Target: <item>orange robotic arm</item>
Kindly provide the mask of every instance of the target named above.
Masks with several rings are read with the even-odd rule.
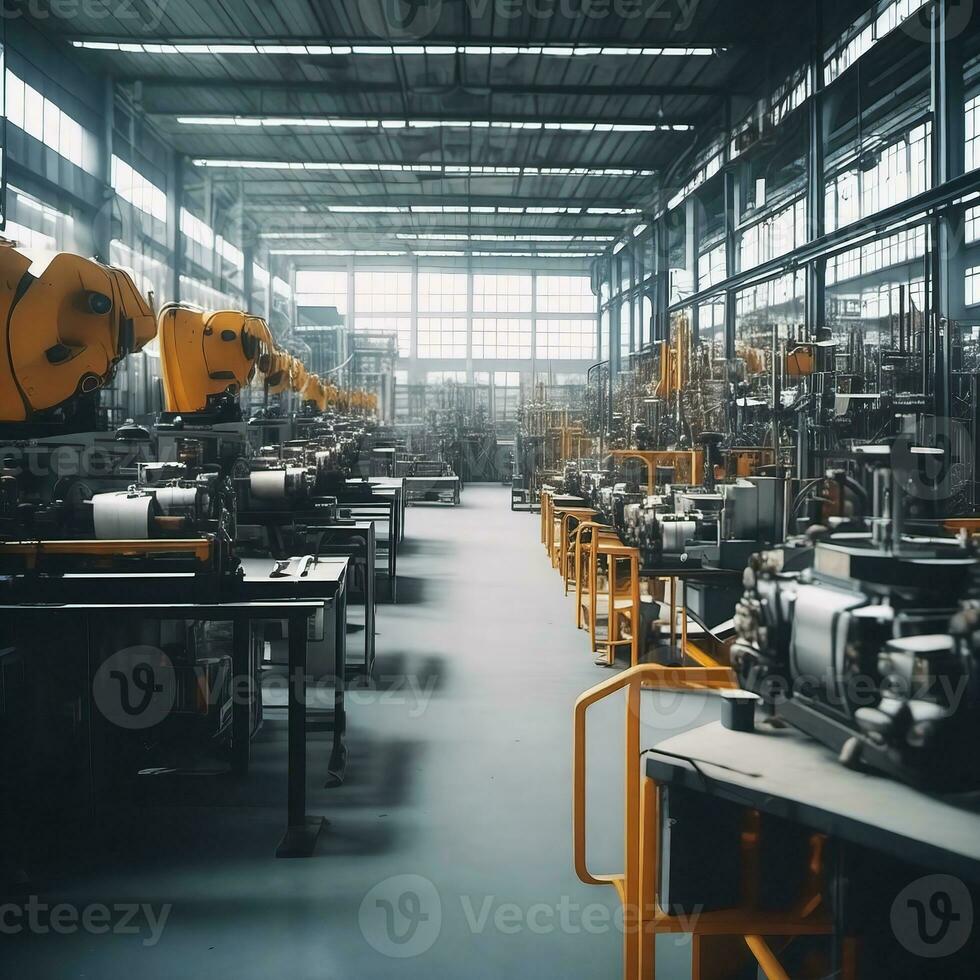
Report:
[[[262,356],[259,363],[259,369],[265,377],[265,384],[267,395],[278,395],[290,389],[292,384],[291,378],[297,362],[295,358],[284,351],[278,350]]]
[[[74,398],[103,388],[111,379],[116,365],[126,354],[139,350],[156,335],[153,312],[127,273],[69,253],[56,253],[45,268],[31,272],[31,260],[9,245],[0,245],[0,422],[24,422],[38,413],[61,407]]]
[[[223,396],[236,396],[252,379],[264,354],[274,354],[274,342],[266,320],[236,311],[205,313],[177,305],[171,305],[161,310],[159,327],[165,406],[167,413],[190,413],[204,411]]]
[[[321,412],[326,410],[327,404],[327,388],[321,380],[318,375],[313,374],[308,376],[300,394],[303,402],[312,402]]]

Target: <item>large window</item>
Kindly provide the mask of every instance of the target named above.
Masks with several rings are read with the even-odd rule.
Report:
[[[358,313],[354,322],[354,328],[356,333],[389,334],[395,334],[397,338],[399,357],[411,357],[411,327],[412,321],[410,316],[363,316]]]
[[[96,174],[98,169],[98,147],[96,137],[51,101],[8,69],[5,74],[6,86],[6,110],[8,122],[40,141],[71,163],[92,174]]]
[[[889,236],[878,238],[869,243],[830,258],[827,265],[826,282],[830,285],[873,273],[920,258],[926,254],[926,232],[924,227],[918,227]]]
[[[490,318],[478,318],[473,321],[473,358],[529,359],[531,355],[532,321],[528,319]]]
[[[726,246],[724,242],[699,256],[699,290],[704,290],[725,281],[727,271],[726,262]]]
[[[468,312],[468,276],[464,273],[436,272],[423,272],[419,272],[418,299],[419,313],[454,314]]]
[[[464,359],[467,355],[467,320],[463,317],[420,317],[418,321],[418,357],[426,358]]]
[[[396,313],[410,315],[412,308],[412,273],[408,271],[381,270],[363,271],[355,272],[355,299],[354,303],[355,315],[359,317],[363,314]]]
[[[348,275],[346,270],[297,270],[296,278],[297,305],[305,307],[335,307],[342,316],[348,313]]]
[[[966,210],[965,216],[965,240],[967,244],[972,244],[980,240],[980,206],[976,206]]]
[[[538,319],[537,324],[537,358],[542,360],[569,359],[594,360],[596,355],[596,322],[594,318],[582,319]]]
[[[740,239],[740,254],[741,270],[746,271],[766,262],[783,256],[806,242],[806,207],[805,200],[801,198],[771,216],[753,225],[742,232]]]
[[[301,269],[296,272],[296,300],[299,307],[334,307],[360,332],[397,334],[400,356],[421,359],[531,360],[532,358],[595,361],[597,340],[597,304],[589,275],[521,272],[470,272],[457,268],[428,265],[415,274],[407,269],[356,261],[342,269]]]
[[[970,171],[980,167],[980,94],[967,102],[965,123],[966,135],[966,170]]]
[[[599,349],[598,356],[605,360],[609,360],[611,356],[610,348],[611,328],[611,314],[609,309],[602,311],[599,328]]]
[[[513,313],[530,314],[532,309],[532,277],[528,275],[476,274],[473,278],[473,309],[475,313]]]
[[[966,274],[966,304],[971,306],[980,304],[980,267],[973,267],[968,270]]]
[[[537,279],[537,313],[593,314],[596,307],[596,298],[592,291],[590,278],[585,276],[539,275]]]
[[[120,158],[113,155],[111,161],[111,182],[116,194],[142,212],[165,224],[167,220],[167,197],[165,191],[158,187]]]
[[[924,192],[930,185],[930,125],[925,123],[914,128],[890,145],[865,152],[859,161],[837,174],[828,181],[826,193],[826,218],[828,231],[833,231],[861,218],[869,216]]]
[[[214,247],[214,232],[207,223],[186,209],[181,209],[180,216],[181,231],[185,236],[205,249],[211,251]]]
[[[6,237],[16,242],[24,248],[41,251],[72,250],[76,248],[74,221],[72,216],[43,203],[27,193],[13,187],[8,187]]]

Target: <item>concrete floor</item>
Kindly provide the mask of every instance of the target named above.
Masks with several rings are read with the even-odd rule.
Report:
[[[615,927],[615,893],[579,884],[571,867],[571,710],[576,696],[610,674],[592,664],[585,635],[574,628],[574,609],[538,542],[538,516],[511,513],[506,488],[471,486],[458,509],[419,506],[409,510],[398,603],[379,610],[377,690],[349,693],[351,763],[343,788],[322,790],[325,754],[318,739],[310,749],[310,811],[327,815],[331,823],[311,860],[278,861],[272,856],[283,823],[284,735],[281,724],[268,723],[257,744],[249,779],[235,787],[205,778],[183,795],[151,803],[108,824],[104,848],[72,843],[38,877],[33,889],[44,906],[67,903],[80,910],[133,903],[143,906],[124,933],[113,911],[111,931],[56,929],[40,912],[41,928],[11,932],[0,917],[0,974],[7,976],[234,980],[330,978],[613,978],[621,975],[621,936]],[[621,869],[621,706],[598,709],[592,725],[590,859],[596,871]],[[686,948],[660,951],[662,977],[688,976]],[[670,728],[708,719],[700,701],[684,711],[671,707]],[[650,743],[667,727],[661,718]]]

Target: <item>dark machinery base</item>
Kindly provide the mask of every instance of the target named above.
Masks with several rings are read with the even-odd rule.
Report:
[[[303,825],[289,826],[276,851],[276,858],[303,858],[312,856],[320,833],[329,824],[325,818],[317,816],[305,816]]]

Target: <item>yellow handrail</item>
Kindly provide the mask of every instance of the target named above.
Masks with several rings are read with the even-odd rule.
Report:
[[[639,905],[641,868],[639,851],[641,768],[640,721],[640,695],[643,688],[675,691],[732,689],[738,685],[730,668],[682,668],[642,663],[581,694],[574,707],[573,741],[573,855],[576,874],[585,884],[614,886],[628,915],[636,916]],[[617,874],[593,874],[588,868],[586,840],[586,725],[588,708],[623,689],[627,691],[626,720],[626,742],[624,872]],[[640,938],[635,929],[626,928],[624,938],[624,976],[631,978],[637,976],[640,958]]]

